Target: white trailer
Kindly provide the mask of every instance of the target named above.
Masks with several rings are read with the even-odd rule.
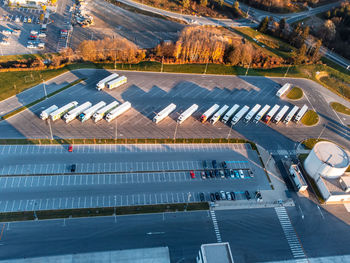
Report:
[[[79,115],[79,119],[81,122],[85,122],[85,121],[90,119],[92,115],[98,111],[100,109],[106,105],[107,104],[103,101],[100,101],[100,102],[91,107],[86,110],[81,114]]]
[[[254,119],[253,121],[254,123],[258,123],[267,112],[270,108],[270,105],[265,105],[258,113]]]
[[[245,114],[248,112],[249,108],[249,107],[245,105],[233,118],[231,122],[231,125],[235,125],[244,115]]]
[[[92,117],[92,118],[95,123],[102,119],[105,116],[111,111],[116,108],[119,104],[117,101],[113,101],[113,102],[105,106],[97,111]]]
[[[125,102],[110,112],[106,115],[106,120],[107,122],[111,122],[111,121],[125,112],[131,108],[131,103],[127,101],[128,102]]]
[[[239,106],[238,104],[235,104],[225,115],[222,120],[222,122],[226,124],[236,111],[238,110]]]
[[[91,107],[92,106],[91,102],[88,101],[77,107],[71,110],[63,116],[63,120],[64,119],[66,123],[68,123],[73,120],[83,112],[87,109]]]
[[[122,76],[120,77],[119,77],[106,83],[107,88],[109,89],[113,89],[118,87],[122,85],[127,82],[127,77],[123,76]]]
[[[287,112],[289,110],[289,106],[284,106],[278,113],[274,119],[272,121],[277,124],[278,124]]]
[[[281,97],[291,86],[291,84],[287,83],[285,84],[277,91],[276,95],[277,97]]]
[[[188,118],[198,109],[198,105],[197,104],[193,104],[192,106],[187,109],[181,114],[177,120],[177,121],[180,125],[182,123]]]
[[[169,105],[157,114],[156,115],[153,119],[153,122],[157,123],[159,122],[168,116],[171,112],[175,110],[176,106],[176,105],[172,103]]]
[[[284,124],[288,124],[290,121],[294,116],[299,109],[299,107],[298,106],[294,106],[290,112],[289,112],[287,116],[284,120],[283,122]]]
[[[69,111],[75,108],[78,104],[78,102],[74,101],[63,106],[50,114],[50,117],[52,121],[54,121],[61,118],[61,117]]]
[[[204,113],[203,114],[201,117],[201,122],[203,123],[208,119],[218,110],[220,106],[217,104],[215,104],[211,107]]]
[[[97,83],[96,88],[97,90],[101,90],[105,88],[107,82],[108,82],[119,77],[120,76],[116,73],[114,73],[105,78],[101,80]]]
[[[244,121],[247,123],[249,122],[258,111],[261,107],[261,105],[260,104],[256,104],[248,113],[245,117]]]
[[[229,107],[228,105],[225,105],[219,109],[210,120],[210,123],[213,125],[218,121],[223,114],[227,111]]]
[[[52,112],[56,111],[59,108],[56,105],[52,105],[52,106],[46,109],[41,112],[40,117],[42,120],[46,120]]]
[[[274,115],[276,114],[280,107],[280,106],[276,104],[272,109],[268,112],[263,121],[266,123],[269,123]]]
[[[306,105],[304,105],[301,109],[296,116],[294,120],[296,123],[301,120],[302,117],[304,116],[308,109],[308,106]]]

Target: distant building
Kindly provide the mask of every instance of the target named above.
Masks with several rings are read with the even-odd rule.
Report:
[[[22,6],[39,7],[43,5],[47,5],[48,4],[48,0],[9,0],[9,5],[16,6],[14,5]]]
[[[228,242],[223,242],[225,243],[219,243],[205,244],[201,245],[198,256],[197,255],[196,262],[199,263],[232,263],[234,262],[232,256],[230,246]]]

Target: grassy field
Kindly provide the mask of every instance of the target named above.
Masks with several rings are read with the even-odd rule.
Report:
[[[306,149],[310,149],[311,150],[317,142],[323,141],[327,141],[323,139],[309,138],[311,139],[308,139],[302,142],[302,143]]]
[[[347,107],[342,104],[335,102],[331,102],[330,104],[333,109],[338,112],[341,113],[348,115],[350,115],[350,108]]]
[[[302,98],[303,96],[303,92],[301,88],[297,87],[293,87],[288,93],[287,95],[286,95],[288,99],[294,100],[298,100]]]
[[[3,100],[19,93],[26,89],[34,86],[40,83],[44,80],[45,81],[57,76],[67,71],[68,71],[67,68],[52,70],[28,71],[18,71],[4,72],[0,72],[0,84],[1,82],[0,91],[0,100]]]
[[[319,116],[318,115],[315,111],[311,110],[308,110],[301,120],[302,123],[307,126],[311,126],[317,124],[319,120]]]

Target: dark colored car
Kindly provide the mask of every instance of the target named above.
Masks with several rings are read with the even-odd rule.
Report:
[[[200,193],[199,198],[200,196],[200,201],[203,202],[205,201],[204,193]]]
[[[215,202],[215,196],[212,192],[210,195],[210,198],[211,202]]]
[[[216,169],[214,171],[216,177],[220,177],[219,171]]]
[[[225,176],[228,178],[229,176],[230,178],[230,171],[228,169],[224,169]]]
[[[212,165],[214,169],[217,169],[217,161],[216,160],[212,160]]]
[[[247,199],[248,200],[252,199],[251,198],[250,194],[246,189],[245,194],[245,195]]]
[[[219,193],[217,192],[216,191],[215,196],[216,200],[220,200],[221,198]]]
[[[255,196],[257,199],[257,200],[261,201],[262,199],[261,193],[258,191],[256,193],[255,191]]]
[[[227,165],[225,161],[224,161],[221,163],[223,168],[226,169],[227,169]]]
[[[205,160],[201,163],[203,164],[203,168],[206,169],[207,169],[207,162]]]
[[[208,171],[210,172],[210,177],[213,178],[215,177],[215,174],[213,170]]]
[[[230,192],[231,196],[231,198],[233,201],[237,198],[236,197],[234,192]]]
[[[206,170],[205,172],[206,178],[209,178],[210,176],[210,171]]]
[[[206,179],[205,172],[203,170],[201,173],[201,177],[202,179]]]
[[[75,172],[76,170],[76,164],[72,164],[71,168],[71,172]]]

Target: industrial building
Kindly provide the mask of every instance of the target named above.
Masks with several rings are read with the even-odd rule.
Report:
[[[42,5],[46,5],[48,4],[48,0],[9,0],[8,4],[12,6],[16,5],[20,6],[41,7]]]
[[[326,203],[331,203],[350,202],[350,175],[346,171],[350,164],[349,155],[344,149],[334,143],[323,141],[316,144],[305,160],[304,165],[305,170],[311,178],[315,181],[320,192]]]
[[[218,243],[206,244],[202,244],[195,262],[199,263],[233,263],[233,259],[229,243],[227,242],[222,242],[224,243]]]

